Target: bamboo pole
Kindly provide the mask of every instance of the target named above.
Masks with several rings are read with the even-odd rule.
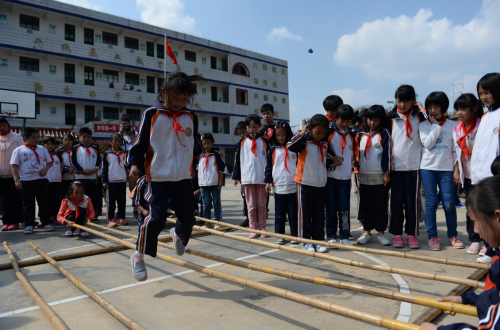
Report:
[[[478,281],[474,281],[458,277],[437,274],[399,268],[388,266],[367,264],[349,259],[328,255],[323,253],[313,252],[302,249],[291,248],[287,246],[249,238],[218,232],[214,230],[197,226],[193,226],[194,229],[212,233],[224,237],[253,244],[264,246],[289,252],[311,256],[351,266],[397,274],[432,280],[466,285],[478,288],[484,288],[485,283]],[[170,222],[175,222],[175,220],[167,219]]]
[[[290,300],[327,311],[379,326],[397,330],[407,330],[420,329],[420,326],[415,325],[373,314],[357,310],[293,292],[288,290],[282,289],[242,277],[226,273],[209,268],[166,255],[158,252],[156,256],[159,259],[202,273],[224,280],[278,296],[279,297]],[[75,224],[73,226],[124,245],[135,249],[135,245],[107,234]]]
[[[488,270],[490,266],[489,264],[484,264],[476,262],[470,262],[461,260],[438,257],[421,255],[412,253],[369,248],[345,245],[337,243],[332,243],[295,237],[264,231],[254,230],[224,222],[217,221],[195,216],[196,219],[218,225],[253,233],[280,238],[306,243],[345,250],[355,251],[374,254],[411,259],[435,263],[471,268]],[[169,211],[169,213],[176,214],[174,213]]]
[[[477,317],[477,311],[475,306],[472,306],[447,302],[440,302],[436,299],[422,296],[407,294],[395,291],[375,288],[357,284],[320,277],[301,274],[299,273],[286,271],[271,267],[262,266],[211,254],[189,249],[185,249],[185,253],[243,268],[279,276],[302,281],[336,288],[346,290],[358,292],[394,300],[402,301],[439,309]],[[95,224],[91,224],[91,226],[132,238],[137,238],[137,236]],[[158,241],[158,246],[173,250],[173,246]]]
[[[12,251],[6,242],[4,240],[3,245],[7,252],[10,260],[14,269],[16,276],[30,296],[40,308],[44,312],[56,329],[61,330],[68,328],[61,319],[55,312],[44,300],[37,292],[31,284],[25,277],[20,270],[16,259],[14,256]]]
[[[70,280],[74,284],[82,291],[85,293],[105,309],[117,319],[130,329],[137,330],[146,330],[143,327],[123,313],[115,307],[100,295],[91,289],[86,285],[80,281],[61,265],[49,256],[38,247],[32,242],[29,242],[30,246],[53,266]]]

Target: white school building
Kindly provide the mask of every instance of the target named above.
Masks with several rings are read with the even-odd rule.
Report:
[[[96,140],[107,139],[117,128],[119,118],[126,113],[138,126],[143,111],[155,103],[164,74],[164,56],[167,73],[179,70],[189,75],[200,74],[207,80],[197,83],[197,95],[191,107],[198,116],[200,133],[210,132],[214,135],[215,145],[231,165],[234,158],[234,146],[239,137],[235,133],[236,124],[252,113],[259,113],[260,106],[265,103],[272,103],[278,120],[289,120],[288,70],[287,61],[220,43],[120,17],[51,0],[0,0],[0,89],[30,92],[36,92],[36,119],[27,119],[27,126],[38,127],[45,134],[58,136],[67,131],[78,131],[83,125],[92,128]],[[165,34],[179,62],[177,67],[166,54],[164,36]],[[21,120],[14,119],[12,126],[21,127]]]

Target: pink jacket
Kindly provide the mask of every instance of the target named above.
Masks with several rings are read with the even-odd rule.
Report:
[[[67,216],[72,213],[75,212],[75,208],[76,206],[65,198],[61,201],[61,206],[57,216],[57,220],[62,224],[64,225],[65,224],[66,216]],[[79,205],[82,207],[86,209],[86,214],[85,218],[88,219],[92,219],[95,217],[95,213],[91,200],[88,196],[84,196],[84,201]]]
[[[24,144],[23,138],[19,135],[11,132],[4,136],[0,136],[0,178],[13,178],[12,169],[12,165],[11,167],[10,162],[12,155],[13,151],[18,147]]]

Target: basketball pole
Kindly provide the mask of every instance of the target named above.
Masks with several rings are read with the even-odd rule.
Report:
[[[24,135],[24,131],[26,127],[26,119],[23,119],[21,134],[22,137]]]

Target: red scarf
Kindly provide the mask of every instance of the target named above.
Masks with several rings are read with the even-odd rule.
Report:
[[[82,145],[82,147],[86,148],[86,153],[89,158],[90,161],[91,157],[91,152],[89,148],[92,146],[90,144],[87,146]]]
[[[120,157],[123,152],[121,151],[117,152],[119,153],[113,152],[109,152],[112,154],[116,156],[118,160],[118,164],[121,165],[121,157]]]
[[[334,122],[334,119],[330,118],[327,114],[326,117],[330,122]]]
[[[83,202],[85,200],[83,199],[77,203],[73,198],[71,195],[70,198],[71,202],[75,205],[75,223],[79,217],[80,213],[79,204]]]
[[[349,133],[347,131],[345,134],[338,132],[336,132],[342,136],[341,146],[342,148],[342,155],[343,153],[343,152],[347,142],[346,138]]]
[[[213,156],[213,154],[206,154],[205,156],[206,158],[204,167],[203,171],[204,173],[206,169],[207,169],[209,161],[210,156]]]
[[[39,164],[40,164],[40,158],[37,152],[36,151],[37,147],[32,147],[25,142],[24,144],[25,146],[33,151],[36,157]]]
[[[446,119],[443,115],[441,122],[440,121],[439,126],[443,126],[444,122],[445,124]],[[429,123],[433,124],[432,123],[432,121],[431,123],[430,118],[428,118]]]
[[[326,145],[320,142],[312,141],[312,143],[318,146],[320,151],[321,156],[321,160],[324,164],[324,152],[325,152],[327,147],[326,146]]]
[[[362,130],[364,129],[362,125],[358,125],[358,128]]]
[[[0,136],[5,136],[11,132],[11,130],[8,131],[4,133],[1,133],[0,131]]]
[[[187,147],[184,145],[183,145],[178,135],[178,131],[184,132],[185,134],[185,130],[184,129],[177,119],[177,117],[179,117],[183,115],[184,113],[180,111],[175,113],[172,113],[168,111],[160,111],[168,117],[173,118],[173,127],[175,131],[175,133],[180,143],[183,147]]]
[[[58,154],[56,153],[58,152],[54,151],[50,154],[50,156],[52,160],[51,169],[54,163],[54,159],[53,156]]]
[[[465,153],[467,157],[471,158],[471,154],[468,147],[467,148],[466,137],[467,135],[471,134],[477,122],[477,117],[474,117],[474,119],[466,130],[463,122],[461,123],[462,137],[460,137],[457,141],[457,143],[461,150]]]
[[[365,146],[364,155],[365,159],[367,159],[367,152],[368,150],[371,146],[371,138],[379,132],[374,132],[374,133],[370,135],[371,134],[367,134],[367,141]]]
[[[249,138],[252,142],[251,148],[251,152],[257,157],[257,141],[258,137],[253,137],[253,138],[249,136],[248,135],[248,140]]]
[[[284,164],[285,168],[288,172],[291,178],[291,174],[289,170],[288,171],[287,163],[287,159],[289,155],[289,152],[287,148],[285,148],[287,147],[283,145],[280,147],[283,147],[284,151]]]
[[[413,131],[411,123],[409,117],[411,115],[412,111],[411,109],[405,113],[404,113],[398,109],[398,113],[402,114],[406,117],[405,122],[405,124],[406,136],[411,139],[411,135]]]

